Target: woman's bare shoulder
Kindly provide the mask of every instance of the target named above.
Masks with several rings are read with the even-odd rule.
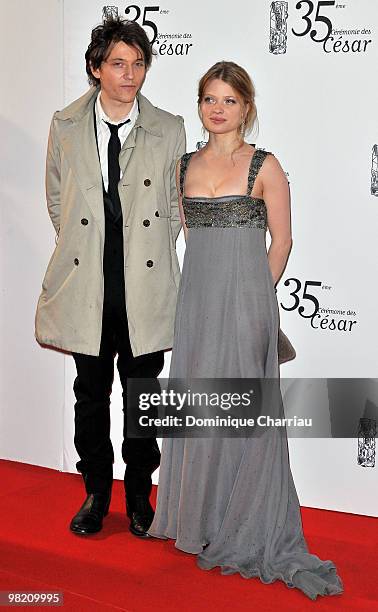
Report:
[[[280,162],[274,153],[268,152],[261,167],[260,174],[262,179],[271,180],[286,178],[286,176]]]

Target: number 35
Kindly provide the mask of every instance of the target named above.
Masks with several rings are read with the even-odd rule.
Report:
[[[301,32],[297,32],[292,29],[293,34],[297,36],[304,36],[310,32],[311,39],[315,42],[322,42],[326,40],[330,35],[332,31],[332,24],[329,18],[319,14],[321,7],[326,6],[335,6],[335,0],[320,0],[317,5],[317,8],[315,17],[315,21],[322,22],[327,26],[327,34],[322,38],[315,38],[317,31],[316,29],[312,29],[312,22],[309,16],[313,13],[314,7],[314,3],[309,0],[302,0],[296,3],[296,9],[301,9],[303,4],[306,4],[308,7],[308,12],[301,17],[307,24],[305,30]]]
[[[305,281],[302,297],[303,300],[307,300],[313,303],[314,307],[313,311],[308,314],[304,314],[305,310],[303,306],[299,306],[300,300],[298,293],[303,285],[298,278],[288,278],[284,283],[285,286],[289,286],[292,281],[294,282],[296,286],[294,290],[289,293],[294,299],[293,305],[288,307],[281,303],[282,308],[287,311],[292,311],[298,308],[298,313],[304,318],[311,318],[318,311],[319,307],[319,302],[317,298],[312,294],[307,291],[307,286],[320,286],[323,284],[318,281]]]
[[[157,27],[155,23],[146,19],[147,13],[154,11],[159,11],[160,7],[156,6],[151,7],[145,7],[143,14],[142,26],[146,26],[151,28],[153,32],[153,37],[151,41],[151,45],[154,43],[157,37],[158,33]],[[126,8],[125,13],[128,16],[132,8],[136,11],[136,15],[132,21],[137,21],[141,14],[141,9],[136,5],[131,5]]]

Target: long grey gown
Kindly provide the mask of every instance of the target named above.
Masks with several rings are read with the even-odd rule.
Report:
[[[278,434],[276,428],[268,428],[263,435],[245,438],[185,438],[163,439],[156,514],[148,533],[155,537],[176,539],[176,548],[198,555],[197,563],[202,570],[219,566],[223,574],[240,573],[244,578],[259,577],[265,584],[280,579],[289,587],[298,587],[312,600],[318,595],[337,594],[344,590],[333,561],[323,561],[309,552],[303,535],[299,503],[290,468],[286,434]],[[265,238],[267,215],[264,200],[251,196],[255,179],[268,153],[257,148],[251,160],[246,195],[212,198],[184,196],[185,174],[193,152],[182,156],[180,181],[186,222],[189,230],[178,300],[170,378],[275,378],[279,376],[277,349],[278,307],[267,257]]]

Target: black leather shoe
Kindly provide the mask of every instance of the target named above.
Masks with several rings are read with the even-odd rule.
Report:
[[[132,502],[126,501],[127,516],[130,518],[130,522],[129,531],[134,535],[138,537],[148,538],[151,537],[147,532],[151,524],[154,517],[154,512],[148,498],[144,496],[136,496]]]
[[[102,528],[102,523],[103,519],[108,513],[110,502],[111,492],[107,493],[99,493],[89,494],[78,512],[73,518],[70,524],[70,529],[73,533],[81,535],[87,535],[99,532]]]

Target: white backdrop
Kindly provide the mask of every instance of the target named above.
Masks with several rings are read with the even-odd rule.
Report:
[[[63,6],[61,1],[41,0],[33,4],[28,0],[21,0],[16,3],[0,0],[0,51],[2,59],[0,109],[0,205],[1,215],[0,238],[1,283],[0,404],[0,457],[61,469],[63,465],[63,446],[62,427],[64,416],[64,360],[60,354],[40,348],[34,338],[34,315],[42,278],[55,243],[44,195],[44,173],[47,138],[52,112],[63,106]]]
[[[189,151],[202,137],[196,110],[196,89],[199,78],[213,63],[221,59],[233,60],[244,66],[252,76],[257,90],[259,133],[249,139],[277,156],[289,178],[292,198],[293,250],[278,292],[279,300],[286,309],[295,306],[294,288],[298,288],[298,305],[291,310],[281,309],[281,324],[297,349],[297,360],[282,367],[282,377],[358,377],[373,378],[377,376],[376,332],[377,268],[376,240],[378,223],[378,200],[371,192],[372,149],[378,142],[377,100],[378,86],[376,81],[378,6],[375,0],[350,0],[327,6],[314,2],[314,10],[305,18],[312,4],[303,1],[299,10],[296,1],[275,4],[287,7],[286,36],[279,54],[270,52],[271,2],[266,0],[252,3],[234,0],[231,6],[225,2],[191,0],[190,5],[181,1],[159,5],[159,11],[150,10],[156,3],[134,5],[140,8],[139,24],[143,18],[156,24],[159,34],[156,47],[160,50],[145,83],[144,92],[154,104],[185,117]],[[290,439],[291,464],[301,504],[378,516],[377,468],[362,468],[356,464],[357,446],[355,439]],[[48,5],[64,12],[54,25],[58,33],[63,28],[64,65],[61,83],[55,85],[57,100],[59,88],[63,86],[62,106],[81,95],[87,88],[84,57],[92,27],[101,21],[104,2],[96,0],[56,0]],[[65,361],[64,411],[59,398],[51,399],[59,383],[55,380],[47,380],[38,369],[35,379],[50,396],[39,406],[43,415],[55,415],[63,446],[63,458],[54,462],[39,452],[26,459],[15,439],[5,446],[8,456],[72,470],[77,459],[73,445],[73,381],[75,373],[72,359],[43,351],[47,366],[53,370],[53,363]],[[112,397],[112,435],[116,456],[116,476],[122,478],[123,468],[120,454],[122,421],[120,385],[116,380]],[[44,252],[51,248],[53,232],[42,218],[42,202],[29,202],[36,214],[30,234],[38,236],[38,248]],[[302,295],[307,281],[320,283],[306,288],[320,303],[320,316],[312,319],[301,317],[298,307],[303,306],[309,314],[313,304]],[[45,82],[39,92],[50,91],[44,101],[43,128],[58,105],[51,98],[51,83]],[[326,44],[312,40],[310,31],[316,29],[315,39],[325,37],[328,17],[334,30]],[[19,358],[21,348],[8,346],[4,361],[11,356]],[[32,412],[28,424],[37,423],[46,432],[46,423]],[[114,3],[120,15],[125,15],[129,2]],[[182,261],[184,242],[181,235],[177,246]],[[26,298],[28,305],[36,293],[34,284]],[[377,405],[376,385],[372,385],[371,401]],[[163,377],[168,372],[169,358],[167,354]],[[30,364],[23,364],[22,372],[30,372]],[[42,359],[33,346],[33,359]],[[54,45],[62,49],[59,34]],[[46,140],[45,133],[38,132],[40,141]],[[131,9],[129,17],[134,19],[137,10]],[[39,141],[38,153],[42,158],[43,148]],[[15,199],[21,201],[23,195],[15,192]],[[32,101],[34,113],[38,107],[37,101]],[[152,28],[147,23],[146,30],[152,36]],[[9,275],[6,286],[14,281]]]

